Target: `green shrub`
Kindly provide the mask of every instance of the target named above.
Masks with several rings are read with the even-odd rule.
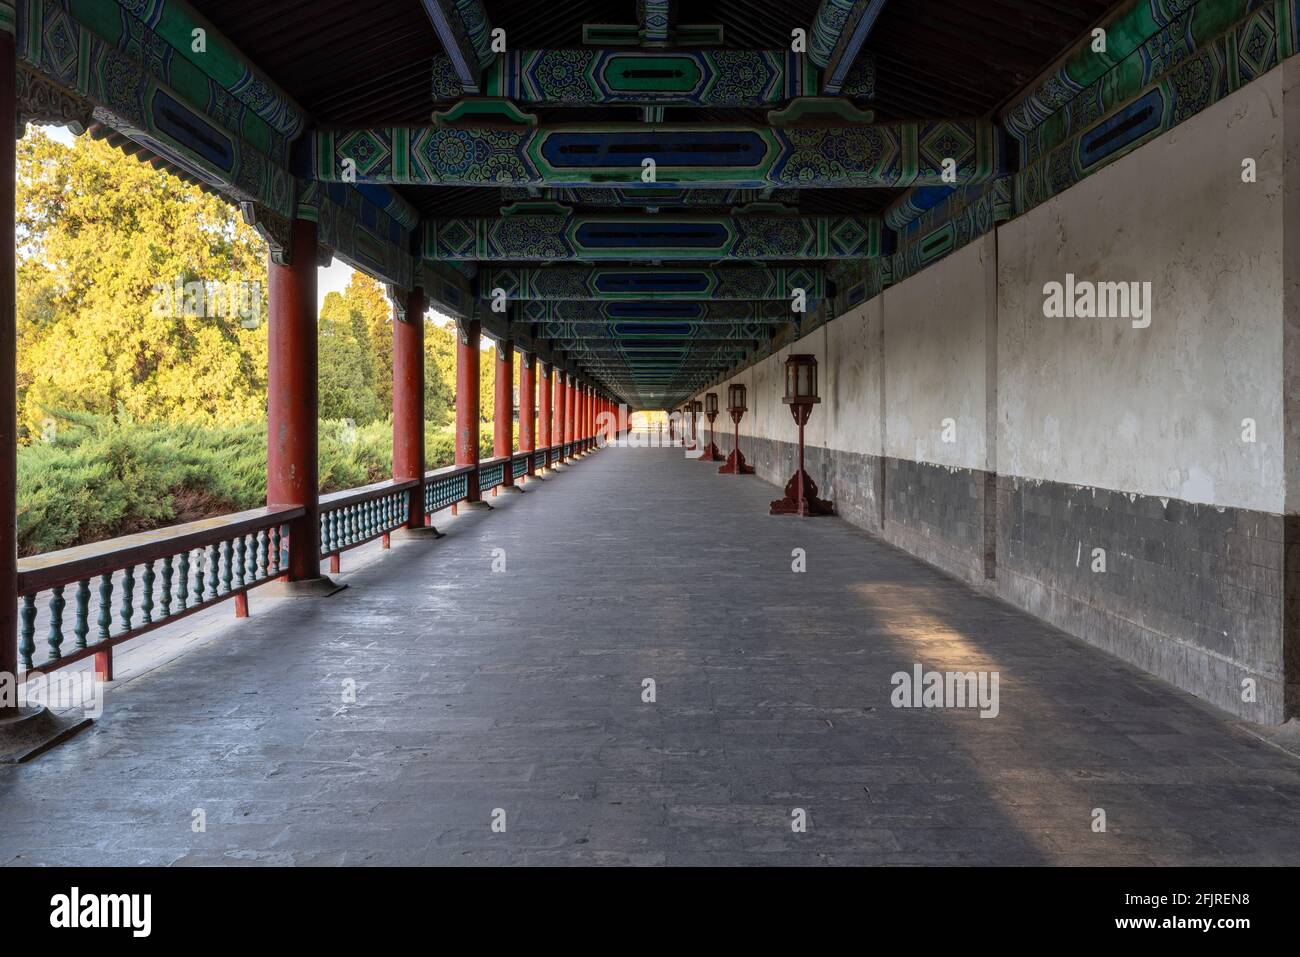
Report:
[[[29,555],[260,506],[266,501],[266,423],[249,423],[222,427],[134,422],[127,419],[65,413],[58,415],[50,441],[37,441],[18,449],[18,539],[20,555]],[[334,419],[319,422],[319,463],[321,492],[339,491],[383,480],[391,476],[392,428],[390,419],[357,427]],[[426,468],[438,468],[454,463],[454,426],[426,423]],[[492,451],[491,425],[480,430],[480,454],[486,459]]]

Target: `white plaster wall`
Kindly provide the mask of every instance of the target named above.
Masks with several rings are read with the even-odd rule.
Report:
[[[805,430],[808,445],[880,455],[881,445],[881,378],[880,337],[882,318],[882,303],[878,296],[725,381],[718,388],[720,405],[726,406],[726,385],[739,380],[746,385],[749,411],[741,424],[741,434],[789,442],[797,439],[797,427],[784,403],[784,361],[791,353],[810,353],[818,357],[819,388],[822,397]]]
[[[1283,510],[1282,385],[1282,71],[1281,67],[999,230],[998,462],[1001,473],[1234,507]],[[1043,317],[1044,283],[1064,280],[1067,272],[1091,281],[1152,281],[1155,310],[1150,328],[1136,330],[1127,320],[1047,319]],[[1258,183],[1242,183],[1242,161],[1248,156],[1258,163]],[[1259,440],[1252,446],[1240,438],[1245,417],[1256,420]]]
[[[986,334],[991,309],[989,286],[996,263],[996,238],[989,234],[897,285],[884,290],[883,301],[886,378],[885,408],[886,456],[959,468],[982,469],[986,467]],[[943,420],[953,419],[955,441],[943,442]]]

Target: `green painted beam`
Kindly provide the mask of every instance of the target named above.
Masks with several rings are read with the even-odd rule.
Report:
[[[424,259],[444,261],[553,262],[604,260],[647,262],[694,260],[784,261],[854,259],[882,254],[882,221],[877,217],[817,217],[742,215],[723,216],[630,216],[530,215],[518,214],[496,218],[438,219],[425,221],[422,248]]]
[[[512,50],[498,58],[482,76],[481,91],[485,97],[504,99],[525,108],[576,108],[620,105],[633,106],[770,109],[800,98],[821,96],[821,78],[818,68],[802,54],[780,50],[689,50],[603,49],[588,47],[567,49]],[[452,63],[434,59],[432,99],[441,110],[462,99],[463,91]],[[838,94],[859,104],[874,95],[874,63],[865,55],[843,82]]]
[[[744,322],[681,323],[675,322],[618,322],[603,323],[546,322],[533,326],[537,335],[548,338],[559,339],[581,338],[586,340],[616,342],[631,339],[659,339],[671,341],[698,341],[705,338],[713,340],[765,340],[771,337],[771,326]]]
[[[789,304],[778,302],[660,302],[651,300],[622,302],[528,302],[521,303],[514,314],[519,320],[528,322],[613,323],[697,323],[706,325],[725,322],[776,323],[788,322],[798,317]]]
[[[669,188],[654,186],[628,186],[624,187],[533,188],[523,187],[510,187],[502,190],[503,199],[515,201],[542,200],[573,206],[642,207],[653,209],[662,207],[703,206],[732,209],[761,201],[775,202],[794,206],[798,203],[799,195],[797,189],[766,190],[699,187],[681,188]]]
[[[567,302],[590,301],[616,302],[651,298],[663,302],[675,301],[764,300],[790,301],[796,290],[803,290],[811,301],[828,295],[826,271],[819,266],[775,267],[743,265],[639,267],[556,265],[542,268],[516,267],[486,267],[479,276],[479,293],[487,300],[499,295],[509,301]]]
[[[970,184],[991,178],[1005,163],[995,126],[985,118],[806,127],[685,125],[679,124],[512,126],[407,126],[315,131],[307,134],[300,175],[320,180],[392,184],[517,187],[643,185],[653,169],[654,182],[661,186],[700,185],[735,188],[863,188]]]

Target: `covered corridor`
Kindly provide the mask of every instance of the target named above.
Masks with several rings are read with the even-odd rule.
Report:
[[[409,542],[343,563],[345,590],[325,599],[269,601],[253,589],[249,619],[221,619],[213,640],[111,690],[102,719],[35,762],[0,769],[0,851],[6,864],[1174,864],[1299,863],[1300,761],[1253,735],[1251,727],[950,577],[839,519],[759,518],[774,490],[759,478],[726,476],[675,449],[606,447],[484,510],[443,522],[444,540]],[[893,708],[891,676],[920,664],[927,669],[999,672],[998,720],[968,708]],[[793,549],[804,549],[807,572],[792,571]],[[806,812],[807,831],[791,829],[796,808]],[[645,678],[655,680],[655,702],[643,702]],[[1094,830],[1096,808],[1105,811],[1105,832]]]

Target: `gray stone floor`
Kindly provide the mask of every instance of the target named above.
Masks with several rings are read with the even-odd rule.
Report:
[[[442,542],[406,544],[348,574],[349,589],[328,600],[280,602],[255,614],[117,690],[94,728],[29,765],[0,769],[0,860],[8,864],[1130,864],[1300,863],[1300,763],[1206,705],[952,580],[836,519],[768,518],[774,488],[754,478],[728,477],[673,450],[605,449],[522,495],[496,498],[497,510],[452,519]],[[891,675],[920,662],[928,669],[999,671],[1000,716],[985,721],[972,709],[893,709]],[[806,549],[807,573],[791,572],[793,548]],[[657,702],[642,702],[643,679],[656,681]],[[807,812],[807,832],[792,832],[794,809]],[[505,833],[492,831],[494,809],[505,811]],[[1106,833],[1093,832],[1096,808],[1105,809]],[[344,682],[356,682],[356,703],[343,703]],[[493,572],[494,549],[503,549],[506,570]],[[206,832],[191,830],[197,809],[206,815]]]

